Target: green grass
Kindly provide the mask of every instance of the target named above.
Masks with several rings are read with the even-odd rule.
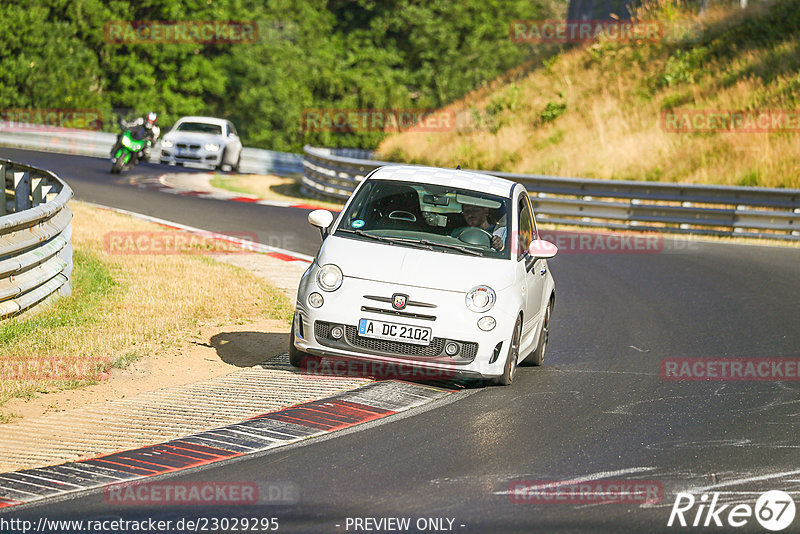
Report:
[[[210,181],[210,185],[217,188],[227,190],[233,192],[245,194],[253,194],[253,191],[243,187],[238,186],[225,177],[219,174],[215,174],[213,178]]]
[[[73,293],[71,297],[56,300],[44,310],[13,318],[0,323],[0,347],[5,346],[22,338],[31,336],[38,331],[70,326],[78,326],[101,320],[102,316],[98,307],[118,286],[106,265],[90,253],[76,249],[73,253],[73,262],[74,266],[72,275]]]
[[[101,322],[108,307],[108,298],[122,287],[115,281],[108,266],[91,253],[77,248],[73,253],[73,270],[72,275],[73,295],[52,300],[43,310],[32,310],[20,316],[3,321],[0,325],[0,358],[12,359],[23,345],[34,360],[48,348],[48,338],[40,333],[83,327]],[[98,361],[87,366],[81,374],[87,378],[55,380],[42,379],[17,381],[4,379],[5,386],[0,394],[0,406],[10,397],[31,398],[37,393],[44,393],[49,391],[74,389],[98,383],[94,375],[107,370],[110,364]],[[14,414],[0,414],[0,424],[17,418]],[[65,355],[64,361],[75,361],[81,359],[75,355]],[[17,347],[13,354],[9,351],[9,347]]]

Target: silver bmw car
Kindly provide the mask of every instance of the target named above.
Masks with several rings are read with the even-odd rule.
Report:
[[[227,171],[231,170],[238,171],[241,158],[242,144],[235,127],[231,121],[212,117],[188,116],[178,120],[169,132],[165,134],[160,143],[161,150],[160,159],[161,164],[179,165],[192,164]]]

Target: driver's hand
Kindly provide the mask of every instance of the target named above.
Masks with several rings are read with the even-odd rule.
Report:
[[[491,247],[496,250],[500,251],[503,250],[504,246],[503,240],[498,236],[497,235],[493,235],[491,241]]]

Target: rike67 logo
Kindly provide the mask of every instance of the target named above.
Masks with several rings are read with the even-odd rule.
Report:
[[[795,517],[796,510],[794,501],[788,493],[778,490],[772,490],[762,494],[756,499],[754,507],[747,503],[735,503],[718,504],[720,493],[702,494],[698,499],[693,494],[684,492],[678,493],[670,514],[667,526],[694,527],[725,526],[735,528],[745,526],[754,518],[765,529],[771,531],[782,531],[791,525]]]

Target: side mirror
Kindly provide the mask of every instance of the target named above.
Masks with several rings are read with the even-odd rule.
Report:
[[[333,222],[333,215],[330,211],[324,210],[315,210],[308,214],[308,220],[311,225],[319,228],[323,239],[326,236],[327,230]]]
[[[531,257],[547,259],[554,257],[557,253],[558,249],[556,245],[548,241],[540,239],[538,239],[531,242],[529,249]]]

